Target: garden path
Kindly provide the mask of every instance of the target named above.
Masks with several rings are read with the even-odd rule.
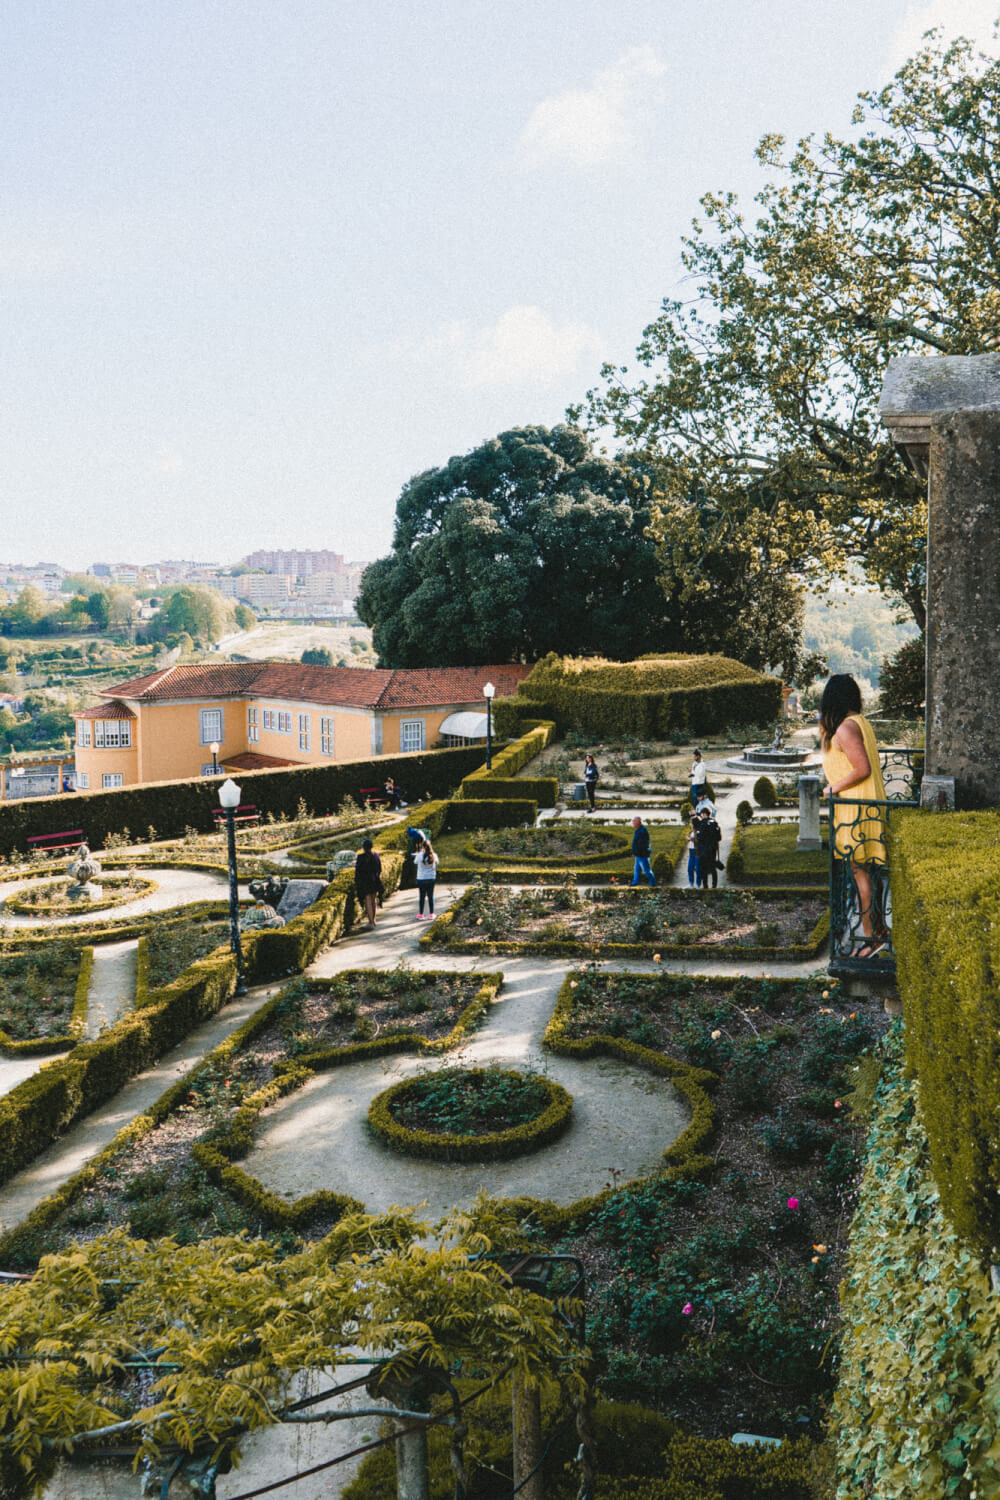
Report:
[[[95,914],[82,910],[69,916],[44,919],[3,912],[4,920],[11,928],[30,927],[39,928],[90,923],[101,917],[114,920],[208,900],[225,900],[228,895],[228,878],[226,874],[161,866],[150,866],[141,868],[140,874],[156,881],[157,889],[145,896]],[[40,871],[30,876],[0,882],[0,905],[14,892],[37,881]],[[241,896],[247,894],[241,887]]]
[[[129,940],[124,942],[98,945],[94,949],[88,996],[85,1037],[90,1040],[118,1020],[132,1008],[135,999],[138,940]]]

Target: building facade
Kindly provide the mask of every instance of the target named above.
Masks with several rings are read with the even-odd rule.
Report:
[[[521,665],[399,670],[326,667],[274,662],[177,665],[104,690],[99,704],[76,714],[75,782],[84,791],[211,775],[222,769],[245,770],[319,764],[429,749],[456,739],[455,715],[484,710],[483,686],[491,680],[500,696],[510,695],[531,668]],[[482,737],[468,733],[469,722],[463,719],[461,739]]]

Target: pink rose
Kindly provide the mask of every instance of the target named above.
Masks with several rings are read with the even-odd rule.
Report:
[[[795,1197],[789,1197],[787,1200],[787,1206],[789,1209],[794,1211],[798,1209],[800,1205],[799,1200]]]
[[[693,1307],[692,1303],[688,1302],[683,1306],[682,1311],[682,1315],[689,1315],[693,1313]]]

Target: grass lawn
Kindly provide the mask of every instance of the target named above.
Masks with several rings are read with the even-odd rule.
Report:
[[[797,851],[798,821],[790,823],[759,826],[752,824],[737,828],[727,864],[727,874],[730,880],[746,885],[791,885],[800,884],[814,886],[827,883],[829,879],[830,859],[828,846],[816,851]]]
[[[489,868],[497,879],[515,883],[536,881],[543,870],[547,879],[568,873],[576,882],[601,884],[632,878],[633,860],[629,851],[632,829],[605,825],[609,832],[628,835],[620,856],[609,853],[606,858],[590,860],[585,856],[578,865],[568,851],[560,864],[532,862],[532,857],[500,853],[479,857],[469,852],[496,839],[498,830],[466,830],[439,836],[433,844],[440,860],[439,877],[457,883],[466,883]],[[686,828],[678,824],[660,825],[652,822],[649,827],[654,865],[661,879],[669,877],[684,849]],[[596,819],[583,825],[596,835],[602,826]],[[514,834],[522,830],[502,830]]]

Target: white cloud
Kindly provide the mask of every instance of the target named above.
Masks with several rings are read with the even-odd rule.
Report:
[[[911,3],[890,43],[889,66],[892,74],[910,57],[920,50],[924,33],[934,27],[942,27],[945,42],[962,35],[992,55],[1000,54],[1000,44],[994,34],[994,24],[1000,17],[1000,0],[920,0]]]
[[[627,50],[612,66],[597,73],[590,87],[566,90],[541,101],[534,109],[518,139],[516,156],[523,166],[531,168],[562,162],[582,170],[624,165],[633,159],[639,147],[644,113],[655,103],[655,83],[667,70],[653,48],[645,45]]]
[[[570,322],[559,325],[538,306],[514,305],[501,314],[494,324],[477,328],[465,321],[452,321],[421,343],[395,345],[391,356],[397,360],[439,366],[466,387],[517,385],[548,385],[560,377],[574,372],[583,358],[598,358],[605,344],[597,330],[582,323]]]

